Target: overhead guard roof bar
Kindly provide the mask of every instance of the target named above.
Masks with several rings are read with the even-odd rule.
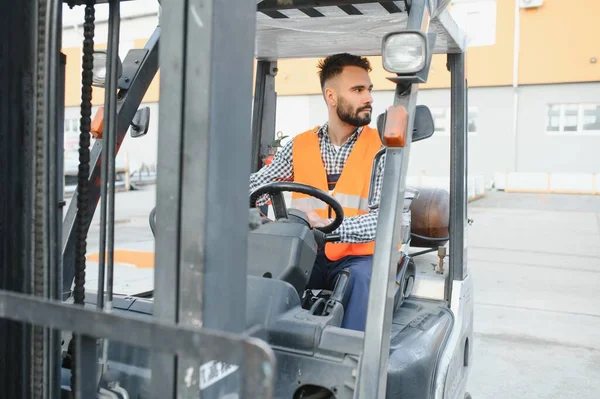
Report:
[[[388,33],[406,28],[408,24],[408,16],[404,1],[374,0],[290,0],[285,2],[274,0],[258,0],[257,4],[256,49],[255,56],[259,59],[307,58],[320,57],[340,52],[347,52],[368,56],[376,56],[381,55],[382,38]],[[431,19],[430,31],[437,35],[433,53],[462,53],[466,47],[466,37],[454,21],[446,8],[449,0],[425,0]],[[413,6],[418,1],[412,0]]]
[[[338,7],[343,11],[350,15],[360,15],[363,13],[354,6],[360,4],[371,4],[378,3],[390,13],[394,13],[406,11],[405,2],[396,0],[300,0],[296,0],[285,2],[274,0],[262,0],[257,5],[257,11],[261,12],[267,15],[278,15],[283,18],[288,18],[288,16],[278,11],[284,10],[297,9],[310,16],[309,13],[314,12],[316,17],[325,16],[315,8],[319,7]]]

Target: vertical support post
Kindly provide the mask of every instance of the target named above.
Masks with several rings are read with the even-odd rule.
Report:
[[[402,227],[403,212],[397,212],[404,200],[409,159],[418,89],[418,84],[408,82],[397,84],[393,105],[402,105],[408,112],[407,132],[404,147],[388,147],[385,156],[385,164],[380,203],[372,274],[369,292],[368,309],[363,350],[360,360],[357,387],[357,399],[382,399],[386,398],[387,374],[396,271],[399,254],[397,247]],[[425,0],[414,0],[411,5],[407,29],[417,29],[427,34],[430,18]]]
[[[467,195],[467,131],[466,126],[467,114],[465,68],[465,53],[448,54],[448,63],[451,76],[451,143],[450,188],[450,237],[449,248],[450,252],[449,275],[449,280],[446,286],[446,299],[450,300],[452,296],[452,280],[464,280],[464,264],[466,260],[466,242],[465,238]]]
[[[47,137],[46,142],[46,173],[48,192],[46,221],[47,225],[48,268],[45,274],[46,297],[53,300],[60,300],[62,291],[61,239],[63,183],[64,123],[64,76],[66,64],[66,58],[60,51],[62,32],[62,4],[57,1],[49,1],[47,5],[47,15],[45,23],[46,36],[44,45],[47,49],[46,64],[45,116]],[[45,382],[43,393],[43,398],[52,398],[60,396],[61,332],[47,327],[44,330],[44,378]]]
[[[16,2],[9,7],[4,5],[0,14],[0,58],[0,104],[0,188],[0,271],[0,289],[14,292],[31,293],[31,245],[33,210],[32,200],[33,178],[32,166],[33,156],[32,150],[34,127],[32,123],[34,112],[34,99],[32,94],[35,88],[33,78],[35,67],[35,40],[37,7],[28,2]],[[29,324],[0,318],[0,398],[31,398],[31,329]]]
[[[120,23],[121,19],[120,4],[120,0],[111,0],[109,4],[109,36],[107,64],[107,94],[105,102],[105,108],[108,112],[106,114],[109,118],[105,122],[107,137],[110,143],[108,147],[108,182],[108,197],[107,244],[107,265],[106,306],[108,312],[112,309],[113,291],[114,257],[115,204],[116,163],[117,147],[117,121],[118,117],[117,108],[118,73],[117,69],[119,57],[118,53],[119,49]]]
[[[174,0],[162,11],[163,47],[161,54],[161,90],[159,128],[157,202],[155,314],[158,318],[188,326],[242,333],[246,323],[246,273],[248,221],[247,188],[251,161],[249,152],[238,150],[251,147],[251,115],[252,69],[254,53],[256,3],[252,0],[235,1],[211,0]],[[206,366],[210,367],[213,359],[205,359],[202,366],[191,359],[179,358],[176,365],[170,356],[153,356],[153,394],[157,397],[197,398],[201,389],[202,399],[215,398],[238,393],[244,378],[244,350],[241,346],[236,352],[236,372],[207,387],[203,379]]]
[[[54,206],[56,207],[56,212],[54,224],[56,241],[55,265],[51,272],[53,274],[50,278],[52,290],[52,299],[59,301],[62,299],[62,256],[61,245],[64,198],[64,114],[66,67],[67,60],[65,53],[59,53],[59,69],[58,90],[56,100],[56,121],[57,131],[55,147],[56,147],[55,175],[49,174],[56,179],[56,189]],[[61,391],[61,383],[60,385],[62,358],[61,331],[54,329],[52,339],[53,341],[54,357],[51,361],[51,373],[50,380],[52,385],[49,390],[50,393],[49,398],[60,397]]]
[[[159,52],[160,84],[156,203],[156,224],[161,227],[155,230],[154,303],[153,313],[154,317],[174,324],[179,320],[178,303],[180,252],[180,232],[181,216],[180,212],[182,167],[183,163],[183,142],[182,138],[185,71],[186,0],[173,0],[161,13],[161,40],[164,49]],[[151,376],[160,376],[151,379],[153,398],[176,398],[176,356],[154,352],[151,356],[152,367]]]
[[[275,77],[277,73],[277,61],[268,61],[260,60],[257,64],[252,124],[252,161],[251,172],[257,172],[262,166],[263,157],[267,155],[269,145],[275,136],[276,114],[277,95],[275,89]]]

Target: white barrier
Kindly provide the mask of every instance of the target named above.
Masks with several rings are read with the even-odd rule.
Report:
[[[495,189],[500,191],[520,193],[546,193],[569,194],[581,194],[596,195],[600,194],[600,173],[596,174],[592,173],[532,173],[510,172],[505,173],[497,172],[494,177]]]

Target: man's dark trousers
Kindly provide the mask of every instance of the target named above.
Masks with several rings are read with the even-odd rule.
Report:
[[[319,250],[308,285],[308,289],[325,289],[332,290],[338,273],[344,269],[348,269],[350,274],[350,278],[345,297],[348,298],[344,303],[344,316],[341,327],[348,329],[363,331],[365,330],[369,290],[372,268],[373,256],[348,256],[335,261],[329,260],[325,255],[323,250]]]

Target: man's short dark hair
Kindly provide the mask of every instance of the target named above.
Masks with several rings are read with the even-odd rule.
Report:
[[[318,73],[320,80],[321,88],[324,89],[326,81],[342,73],[344,67],[350,66],[354,66],[362,68],[369,72],[372,70],[369,60],[365,57],[354,55],[347,53],[341,53],[329,56],[318,62]]]

